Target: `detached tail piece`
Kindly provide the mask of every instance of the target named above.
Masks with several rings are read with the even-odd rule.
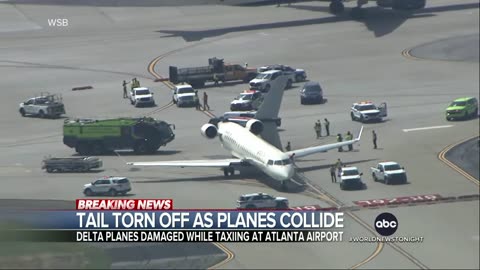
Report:
[[[277,125],[278,117],[287,80],[286,76],[280,76],[277,80],[273,82],[270,89],[268,93],[264,95],[263,101],[258,110],[257,111],[255,118],[263,123],[264,129],[261,136],[264,140],[281,150],[283,149],[277,129]]]

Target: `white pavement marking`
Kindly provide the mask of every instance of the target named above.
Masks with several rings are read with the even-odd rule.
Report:
[[[455,125],[444,125],[442,126],[435,126],[427,127],[417,128],[407,129],[403,129],[404,132],[416,131],[423,130],[435,129],[444,128],[452,127]]]

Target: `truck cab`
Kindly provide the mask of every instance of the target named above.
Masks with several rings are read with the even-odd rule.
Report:
[[[257,73],[255,69],[250,69],[240,66],[242,65],[236,64],[227,64],[229,65],[225,65],[224,69],[223,80],[226,81],[234,81],[241,80],[244,82],[248,82],[252,79],[257,75]]]
[[[407,183],[407,178],[405,169],[396,162],[390,161],[382,162],[378,163],[376,167],[371,167],[372,177],[375,182],[381,181],[388,185],[389,184],[403,184]]]
[[[156,105],[153,97],[153,93],[146,87],[139,87],[137,88],[133,88],[130,92],[130,100],[131,104],[137,107],[144,105],[148,105],[152,106]]]

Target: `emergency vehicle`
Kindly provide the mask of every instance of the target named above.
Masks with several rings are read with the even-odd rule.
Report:
[[[377,107],[373,102],[369,101],[361,101],[363,102],[354,103],[351,108],[351,113],[350,113],[352,121],[357,120],[361,122],[376,121],[382,121],[387,115],[387,104],[384,102]]]
[[[230,111],[234,111],[257,110],[262,101],[263,97],[261,92],[260,91],[252,90],[246,90],[243,92],[230,103]]]

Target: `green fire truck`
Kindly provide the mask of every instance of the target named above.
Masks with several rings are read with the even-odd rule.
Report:
[[[150,117],[145,117],[141,118],[120,118],[100,120],[88,119],[69,119],[65,120],[63,128],[63,140],[64,144],[74,149],[81,155],[95,155],[104,154],[115,150],[126,149],[133,149],[136,154],[147,154],[156,152],[160,146],[164,146],[173,140],[175,136],[172,130],[175,126],[159,120],[154,119]]]

